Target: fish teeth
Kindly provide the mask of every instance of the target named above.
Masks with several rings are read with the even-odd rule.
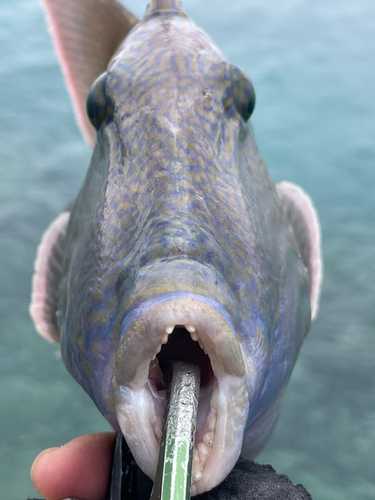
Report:
[[[208,425],[209,431],[214,431],[216,426],[216,414],[214,413],[212,413],[209,419]]]
[[[190,335],[193,341],[198,341],[199,338],[196,332],[190,332]]]
[[[210,402],[210,413],[209,417],[211,417],[211,414],[214,414],[216,416],[217,411],[219,403],[219,392],[218,387],[215,387],[212,393],[212,394]]]
[[[210,449],[207,445],[202,442],[200,444],[199,442],[198,449],[199,457],[202,463],[205,464],[209,455],[210,451]]]
[[[191,333],[193,333],[197,330],[196,329],[195,327],[191,325],[188,325],[184,327]]]
[[[210,432],[205,433],[203,437],[203,441],[206,446],[210,448],[212,448],[213,444],[214,432],[212,431],[208,431]],[[216,422],[215,423],[216,425]]]
[[[168,341],[168,334],[166,334],[162,339],[161,343],[164,344],[166,344]]]
[[[165,329],[166,334],[169,335],[173,332],[174,328],[174,326],[167,326]]]
[[[161,350],[162,346],[161,344],[160,344],[157,349],[155,353],[155,354],[159,354]]]
[[[203,469],[201,470],[193,470],[192,478],[194,482],[195,483],[196,483],[202,479],[203,473]],[[203,467],[203,465],[202,462],[200,461],[196,463],[198,464],[202,464],[201,466]],[[193,465],[194,468],[195,464],[195,462]]]
[[[204,465],[201,460],[199,454],[198,449],[194,449],[193,461],[192,470],[192,482],[197,482],[202,478]]]
[[[193,472],[192,477],[193,481],[196,482],[200,481],[203,475],[203,472],[199,470],[199,471],[197,470]]]

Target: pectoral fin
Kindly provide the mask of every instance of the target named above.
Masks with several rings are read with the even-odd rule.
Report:
[[[39,246],[37,252],[35,263],[35,270],[32,282],[32,294],[30,308],[30,314],[34,322],[35,327],[39,334],[49,341],[55,343],[60,343],[60,337],[57,322],[58,292],[63,270],[64,246],[65,236],[70,214],[70,212],[62,212],[50,225],[43,235]]]
[[[303,263],[309,269],[311,284],[310,296],[312,320],[317,316],[322,278],[321,236],[319,219],[311,198],[304,192],[302,188],[289,182],[284,181],[276,185],[279,196],[283,203],[286,215],[290,223],[295,236]]]
[[[86,115],[86,99],[91,86],[95,79],[105,71],[112,56],[133,26],[137,23],[137,18],[130,13],[115,0],[42,0],[54,44],[70,96],[72,100],[76,118],[82,133],[87,141],[91,146],[94,144],[96,132]]]

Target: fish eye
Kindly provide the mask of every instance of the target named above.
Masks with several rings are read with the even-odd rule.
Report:
[[[250,79],[241,69],[234,65],[231,65],[230,70],[232,86],[232,94],[235,108],[246,123],[251,116],[254,110],[256,101],[255,91]]]
[[[87,114],[92,124],[96,130],[99,130],[106,117],[108,113],[108,100],[106,96],[106,90],[107,74],[105,73],[96,79],[91,88],[86,102],[86,108]]]

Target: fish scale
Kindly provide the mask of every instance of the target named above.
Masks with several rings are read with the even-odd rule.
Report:
[[[196,461],[202,477],[192,488],[198,493],[211,489],[226,476],[240,455],[253,459],[264,445],[276,421],[283,394],[311,320],[316,316],[321,278],[320,229],[314,206],[302,189],[287,182],[274,185],[261,158],[249,119],[255,106],[255,93],[249,76],[227,60],[212,40],[187,17],[178,1],[151,0],[143,20],[138,20],[113,0],[68,0],[62,11],[60,0],[43,0],[81,129],[90,143],[96,136],[91,162],[82,187],[69,211],[52,223],[42,239],[35,265],[31,311],[37,330],[50,341],[60,341],[63,361],[71,374],[81,384],[113,427],[123,434],[140,468],[152,478],[155,474],[159,443],[155,427],[166,400],[148,371],[152,358],[162,359],[165,332],[175,326],[194,328],[191,345],[178,346],[184,336],[170,336],[174,349],[193,353],[195,340],[208,353],[200,367],[209,383],[202,388],[198,410],[197,447],[212,425],[215,433],[206,463]],[[75,16],[85,20],[85,30],[80,31]]]

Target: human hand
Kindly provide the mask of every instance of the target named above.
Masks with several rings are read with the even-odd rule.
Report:
[[[112,456],[115,434],[108,432],[79,436],[62,447],[44,450],[35,460],[31,469],[31,478],[37,491],[47,500],[61,500],[69,498],[76,498],[80,500],[104,500],[107,492],[110,474]]]

